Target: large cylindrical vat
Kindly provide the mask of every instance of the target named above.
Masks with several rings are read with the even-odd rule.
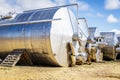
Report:
[[[85,52],[85,47],[87,40],[87,39],[89,36],[89,32],[87,22],[85,18],[78,18],[78,35],[81,42],[81,44],[80,48],[81,52]]]
[[[64,7],[62,8],[57,8],[43,9],[28,11],[26,11],[17,15],[13,20],[8,20],[0,21],[0,56],[1,58],[5,58],[4,54],[8,54],[9,53],[15,49],[25,49],[29,51],[29,56],[31,60],[34,64],[43,64],[57,66],[67,66],[68,64],[67,50],[66,47],[67,43],[72,43],[72,37],[74,33],[78,33],[76,32],[77,22],[76,18],[74,15],[68,8]]]

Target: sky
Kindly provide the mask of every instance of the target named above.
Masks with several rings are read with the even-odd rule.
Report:
[[[81,18],[86,18],[88,26],[91,27],[97,27],[99,31],[113,31],[117,33],[118,34],[120,34],[120,0],[0,0],[0,15],[5,15],[9,12],[14,12],[18,13],[26,10],[37,9],[42,8],[55,6],[62,5],[72,4],[77,3],[78,5],[79,10],[78,11],[78,17]]]

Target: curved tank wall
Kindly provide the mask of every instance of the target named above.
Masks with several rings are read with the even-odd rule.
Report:
[[[89,35],[88,27],[87,22],[85,18],[78,18],[78,35],[81,40],[81,46],[82,44],[81,48],[81,52],[85,52],[85,47],[87,40],[87,39]]]
[[[78,34],[83,40],[87,40],[87,38],[89,35],[88,26],[85,18],[78,18]],[[80,33],[79,34],[79,32],[80,32]],[[82,35],[81,36],[81,34],[82,34]]]
[[[88,37],[89,35],[88,26],[85,18],[78,18],[78,31],[82,33],[83,35],[82,39],[83,38],[84,39]]]
[[[68,42],[72,42],[72,37],[76,30],[77,22],[76,18],[74,15],[68,8],[64,7],[62,8],[54,8],[50,9],[40,10],[27,11],[17,15],[14,20],[8,21],[4,21],[0,23],[0,44],[1,42],[0,49],[0,57],[3,57],[2,54],[7,54],[13,50],[16,49],[26,49],[29,51],[31,60],[35,64],[44,64],[58,66],[67,66],[68,64],[67,51],[66,46]],[[52,19],[57,19],[59,18],[61,20],[50,21],[49,20],[54,20]],[[31,21],[38,21],[37,23],[29,23]],[[43,20],[43,22],[40,22],[37,20]],[[4,25],[4,24],[8,24],[9,25]],[[48,20],[47,22],[44,20]],[[28,22],[28,23],[24,23],[24,22]],[[16,24],[14,23],[18,23],[19,24]],[[13,24],[15,25],[12,25]]]

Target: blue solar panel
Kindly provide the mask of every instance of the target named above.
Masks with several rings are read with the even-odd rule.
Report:
[[[30,19],[30,21],[39,20],[40,20],[52,19],[53,16],[57,10],[58,9],[53,9],[51,10],[43,10],[45,11],[41,10],[43,11],[38,11],[33,14]]]
[[[96,27],[91,27],[89,28],[90,38],[94,39],[95,31],[96,31]]]
[[[45,9],[44,11],[44,9],[29,11],[18,14],[14,19],[6,20],[4,20],[0,21],[0,24],[15,23],[20,22],[35,21],[38,20],[43,20],[52,19],[55,13],[59,8],[53,8],[49,9]]]
[[[30,21],[41,20],[52,19],[55,13],[58,9],[59,8],[55,8],[55,9],[41,10],[35,10],[31,12],[25,12],[16,16],[16,19],[15,17],[14,22],[21,22]]]
[[[103,38],[104,36],[105,41],[109,44],[107,45],[114,45],[115,41],[115,33],[113,32],[102,32],[100,33]]]
[[[32,12],[27,12],[29,13],[24,13],[17,15],[15,19],[14,18],[14,22],[23,22],[27,21],[29,17],[34,13]]]

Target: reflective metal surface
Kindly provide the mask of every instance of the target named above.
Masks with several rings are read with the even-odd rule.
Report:
[[[87,22],[85,18],[78,18],[78,31],[79,39],[81,40],[81,44],[80,48],[82,53],[84,52],[85,54],[85,46],[87,41],[88,35],[89,37],[89,32]]]
[[[89,36],[89,32],[87,22],[85,18],[79,18],[78,21],[78,33],[79,37],[80,37],[85,40],[87,40],[88,36]]]
[[[76,64],[81,64],[81,59],[82,57],[82,61],[83,63],[87,61],[87,54],[85,48],[85,44],[86,46],[87,39],[89,35],[88,27],[87,22],[85,18],[78,18],[78,32],[79,42],[78,49],[78,53],[76,57]]]
[[[96,27],[91,27],[90,29],[89,27],[90,38],[93,39],[94,39],[95,36],[93,35],[95,35]]]
[[[1,25],[0,28],[0,56],[1,58],[4,57],[3,54],[7,54],[13,50],[16,49],[24,49],[28,50],[31,61],[35,64],[43,64],[57,66],[67,66],[68,64],[67,53],[66,49],[66,45],[68,42],[72,42],[72,37],[74,33],[74,30],[72,29],[76,29],[77,23],[77,21],[74,15],[68,8],[64,7],[65,8],[59,8],[43,10],[36,10],[24,12],[16,16],[15,19],[8,21],[1,21],[0,24]],[[30,22],[33,21],[37,21],[39,20],[52,20],[50,21],[43,21],[35,23],[23,24],[24,23]],[[59,18],[62,20],[58,20],[52,21],[53,19],[57,19]],[[15,23],[17,24],[13,25],[11,25]],[[8,25],[3,25],[3,24],[7,24]],[[73,20],[70,20],[71,19]],[[20,23],[22,24],[19,24]]]
[[[100,33],[102,37],[104,37],[105,42],[106,40],[107,45],[111,46],[115,46],[118,42],[115,32],[102,32]]]
[[[89,29],[90,37],[93,41],[95,37],[100,37],[100,33],[98,29],[95,27],[89,27]]]
[[[117,37],[117,38],[120,44],[120,37]]]

